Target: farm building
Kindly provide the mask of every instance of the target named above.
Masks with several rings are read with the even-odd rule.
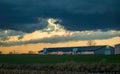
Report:
[[[40,54],[56,54],[60,55],[65,54],[70,54],[68,55],[72,54],[76,55],[74,54],[101,54],[110,55],[115,53],[115,51],[113,47],[109,46],[105,46],[107,45],[103,46],[91,46],[77,47],[65,47],[51,48],[45,48],[42,50],[37,52]]]
[[[115,45],[115,54],[120,54],[120,44],[116,44],[118,45]]]

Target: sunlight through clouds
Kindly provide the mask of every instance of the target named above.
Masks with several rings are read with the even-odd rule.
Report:
[[[54,47],[79,46],[86,46],[88,41],[92,40],[96,42],[96,45],[108,45],[113,46],[120,43],[120,0],[29,0],[29,2],[26,0],[0,0],[0,10],[1,8],[0,15],[0,51],[2,51],[9,52],[6,50],[16,50],[23,51],[38,50],[48,47]]]
[[[77,41],[95,40],[103,39],[107,39],[115,37],[120,37],[120,31],[112,30],[107,31],[95,30],[96,31],[92,30],[78,31],[70,31],[65,29],[64,26],[63,26],[60,24],[58,23],[63,21],[59,19],[50,18],[46,19],[42,19],[45,21],[41,21],[40,20],[40,24],[42,22],[44,25],[44,23],[48,23],[46,27],[42,29],[34,31],[35,32],[30,33],[26,33],[18,31],[9,30],[5,30],[1,32],[0,33],[0,38],[5,37],[9,39],[3,40],[5,41],[1,40],[1,42],[5,43],[3,42],[8,42],[4,44],[6,44],[10,45],[12,42],[12,45],[16,45],[29,44],[30,42],[30,44],[34,43],[32,44],[37,43],[58,43],[62,42]],[[4,39],[6,38],[2,38]]]

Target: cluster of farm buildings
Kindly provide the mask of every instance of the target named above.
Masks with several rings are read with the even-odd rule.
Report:
[[[53,55],[56,54],[61,55],[65,54],[70,55],[85,54],[96,54],[109,55],[116,54],[120,54],[120,44],[116,44],[118,45],[115,45],[115,47],[107,46],[109,45],[99,46],[88,46],[74,47],[65,47],[51,48],[45,48],[42,50],[37,52],[40,54],[45,54],[43,55],[49,54]]]

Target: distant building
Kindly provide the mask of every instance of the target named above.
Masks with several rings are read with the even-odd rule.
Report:
[[[115,45],[115,54],[120,54],[120,44],[116,44],[118,45]]]
[[[58,54],[59,55],[66,54],[70,55],[71,54],[75,55],[80,54],[99,54],[110,55],[115,53],[115,51],[113,47],[109,46],[105,46],[107,45],[103,46],[91,46],[77,47],[65,47],[51,48],[45,48],[42,50],[37,52],[40,54]]]

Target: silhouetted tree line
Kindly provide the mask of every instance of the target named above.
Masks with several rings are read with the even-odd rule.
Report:
[[[78,74],[82,72],[95,73],[114,73],[118,74],[117,73],[119,74],[120,72],[120,65],[119,63],[117,64],[118,63],[114,64],[116,63],[112,64],[107,64],[103,61],[102,61],[98,63],[87,64],[83,63],[70,62],[55,64],[0,64],[0,74],[2,74],[2,72],[6,72],[3,74],[5,74],[5,73],[10,71],[11,72],[17,72],[15,73],[19,72],[29,72],[26,74],[31,74],[32,72],[36,72],[33,74],[38,74],[39,71],[40,73],[41,74],[42,74],[41,71],[42,72],[46,72],[46,73],[42,73],[44,74],[50,74],[49,72],[53,72],[51,74],[60,74],[64,73],[65,74],[64,72],[69,72],[71,73],[70,74],[75,73],[75,74],[78,73]],[[55,73],[57,72],[62,72],[60,73]],[[67,74],[69,74],[70,73],[66,73]],[[13,74],[14,74],[14,73],[10,73]]]

